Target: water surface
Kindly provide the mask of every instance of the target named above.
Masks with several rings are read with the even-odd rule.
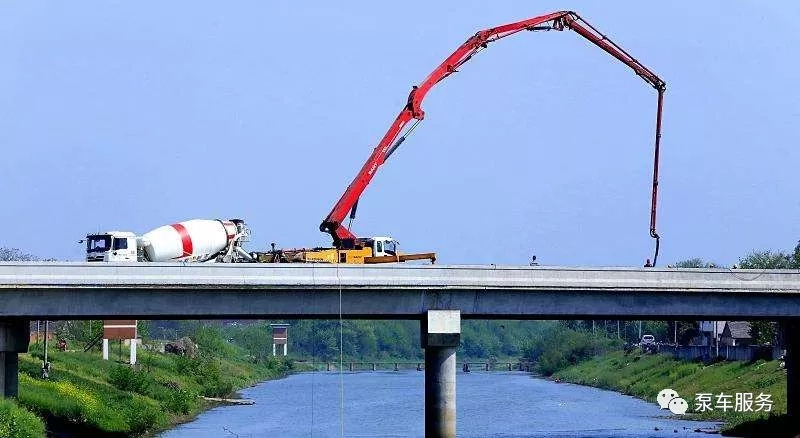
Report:
[[[424,437],[424,378],[422,372],[413,371],[386,372],[330,373],[303,373],[264,383],[241,391],[242,397],[255,400],[257,404],[249,406],[222,406],[203,413],[194,421],[163,434],[162,438],[228,437],[334,437],[343,435],[347,437]],[[528,374],[517,372],[458,372],[457,377],[457,429],[459,437],[515,438],[530,437],[696,437],[709,436],[694,429],[715,429],[715,423],[669,419],[669,411],[659,409],[658,405],[610,391],[531,378]]]

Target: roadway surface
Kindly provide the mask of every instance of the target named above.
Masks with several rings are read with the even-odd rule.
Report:
[[[269,319],[332,318],[365,319],[420,319],[427,310],[443,309],[460,310],[462,319],[664,319],[779,318],[800,316],[800,271],[792,270],[537,267],[521,266],[376,265],[370,266],[310,264],[225,264],[12,262],[0,264],[0,317],[34,319],[93,319],[106,318],[167,319],[242,318]]]

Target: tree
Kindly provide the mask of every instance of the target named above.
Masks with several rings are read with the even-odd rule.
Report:
[[[716,268],[721,267],[713,262],[708,262],[700,258],[691,258],[675,263],[673,267],[682,268]]]
[[[751,252],[748,256],[740,259],[739,267],[743,269],[792,269],[800,256],[800,248],[796,247],[794,254],[791,255],[780,251],[776,252],[769,250]]]
[[[23,252],[16,248],[12,248],[0,247],[0,261],[34,261],[38,260],[38,258],[30,254]]]
[[[668,323],[668,339],[676,340],[680,344],[686,344],[699,334],[699,324],[695,321],[673,321]],[[677,262],[673,266],[677,268],[720,268],[718,264],[706,261],[701,258],[696,257]]]
[[[791,260],[792,268],[795,269],[800,269],[800,241],[798,241],[791,256]]]
[[[781,251],[774,251],[768,250],[758,251],[754,251],[745,257],[740,259],[739,266],[744,269],[791,269],[800,267],[800,242],[797,243],[792,254],[785,253]],[[771,344],[777,340],[777,322],[756,320],[750,322],[750,333],[753,343],[757,345],[770,343]]]

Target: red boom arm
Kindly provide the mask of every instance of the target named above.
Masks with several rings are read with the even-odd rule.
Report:
[[[659,239],[656,229],[656,216],[659,152],[661,132],[661,120],[663,97],[666,85],[658,76],[572,11],[560,11],[517,22],[479,31],[459,47],[420,84],[413,87],[406,105],[399,114],[355,178],[320,226],[320,231],[331,234],[335,246],[341,247],[344,241],[351,241],[356,238],[342,223],[346,216],[357,204],[359,198],[375,174],[377,170],[424,117],[425,113],[421,107],[422,102],[432,87],[443,79],[454,73],[475,54],[486,48],[488,44],[521,31],[556,30],[571,29],[625,64],[657,90],[658,96],[650,225],[650,235],[657,240],[653,266],[657,260]],[[401,137],[397,137],[411,119],[417,120]]]

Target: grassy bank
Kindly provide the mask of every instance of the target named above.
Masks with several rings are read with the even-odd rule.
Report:
[[[0,437],[19,438],[31,438],[44,436],[45,432],[45,426],[43,421],[31,412],[19,406],[13,400],[8,400],[0,399]]]
[[[137,436],[164,429],[191,419],[210,405],[200,397],[229,397],[234,391],[267,379],[281,376],[292,370],[292,362],[273,357],[257,362],[242,349],[207,334],[195,358],[140,350],[136,367],[111,361],[103,361],[98,352],[85,353],[81,351],[50,352],[51,371],[48,379],[41,379],[41,356],[37,346],[33,346],[29,354],[20,354],[19,404],[45,421],[49,432],[66,432],[74,436]],[[31,425],[28,435],[7,434],[11,436],[42,436],[43,431]],[[0,404],[0,424],[5,408]],[[17,407],[11,414],[23,415]],[[0,437],[4,436],[0,425]]]
[[[655,403],[657,394],[665,388],[673,389],[689,403],[690,412],[685,417],[692,419],[720,420],[724,422],[723,434],[742,429],[738,426],[745,422],[771,417],[774,422],[774,416],[786,413],[786,376],[778,361],[748,363],[744,362],[722,362],[706,365],[701,363],[676,361],[671,356],[642,354],[639,349],[627,354],[621,351],[608,353],[563,369],[553,374],[554,378],[569,382],[614,390]],[[771,394],[772,405],[770,413],[758,412],[734,412],[734,408],[725,412],[717,407],[716,395],[722,394],[731,395],[731,408],[737,393],[752,393],[754,401],[759,393]],[[712,410],[701,413],[694,412],[696,405],[695,396],[699,393],[713,393],[711,404]]]

